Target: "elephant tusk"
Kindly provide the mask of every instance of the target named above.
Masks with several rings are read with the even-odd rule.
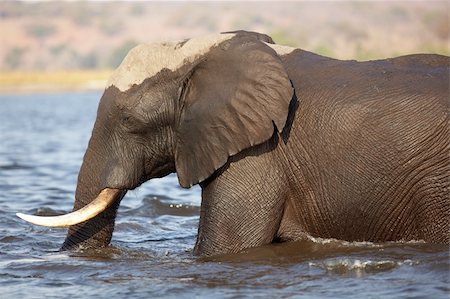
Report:
[[[107,209],[111,204],[115,202],[116,198],[124,191],[120,189],[104,188],[99,194],[92,202],[80,209],[70,213],[64,215],[56,216],[40,216],[30,215],[19,213],[16,214],[18,217],[33,224],[50,227],[67,227],[84,222],[95,217],[96,216]]]

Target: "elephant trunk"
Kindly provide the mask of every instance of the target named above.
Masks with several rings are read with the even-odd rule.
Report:
[[[94,217],[84,222],[70,226],[65,240],[62,246],[61,250],[70,250],[80,248],[94,248],[105,247],[110,243],[113,233],[116,214],[121,200],[124,196],[127,190],[118,189],[105,189],[108,190],[113,190],[110,194],[110,198],[102,211]],[[108,171],[108,162],[104,160],[108,156],[106,150],[101,151],[92,137],[85,155],[83,161],[78,178],[73,211],[79,210],[93,202],[105,188],[109,187],[106,182],[105,175]]]

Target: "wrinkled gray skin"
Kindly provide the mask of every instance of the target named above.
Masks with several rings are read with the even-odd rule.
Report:
[[[131,190],[150,179],[176,172],[183,188],[199,183],[202,189],[201,215],[195,254],[206,255],[237,252],[246,248],[277,242],[299,240],[309,236],[357,241],[423,240],[436,243],[449,243],[450,176],[449,171],[449,58],[437,55],[414,55],[368,62],[340,61],[297,49],[277,54],[268,44],[273,42],[263,34],[239,32],[234,36],[174,70],[165,69],[126,90],[120,90],[113,84],[106,89],[99,104],[97,118],[79,175],[74,211],[86,205],[105,187]],[[62,248],[69,249],[107,246],[111,239],[119,199],[113,206],[92,220],[71,227]]]

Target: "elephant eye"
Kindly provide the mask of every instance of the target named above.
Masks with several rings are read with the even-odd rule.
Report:
[[[127,125],[129,125],[131,121],[131,117],[129,116],[126,116],[122,117],[122,124]]]
[[[141,133],[145,131],[145,125],[135,118],[129,115],[126,115],[122,117],[122,124],[128,132],[133,133]]]
[[[136,123],[132,117],[128,115],[122,117],[122,123],[126,128],[131,129],[136,125]]]

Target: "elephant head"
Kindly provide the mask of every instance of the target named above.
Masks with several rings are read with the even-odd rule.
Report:
[[[110,79],[99,104],[96,121],[80,171],[77,184],[74,212],[66,215],[54,217],[20,216],[34,223],[51,226],[70,226],[63,249],[82,247],[100,247],[108,245],[111,239],[117,209],[127,190],[133,189],[150,179],[165,176],[176,171],[181,186],[186,188],[204,181],[226,163],[229,158],[242,150],[262,143],[271,138],[276,131],[281,132],[285,126],[290,102],[293,96],[293,88],[279,56],[271,46],[272,41],[268,36],[246,32],[233,32],[193,39],[176,43],[144,44],[132,49]]]

